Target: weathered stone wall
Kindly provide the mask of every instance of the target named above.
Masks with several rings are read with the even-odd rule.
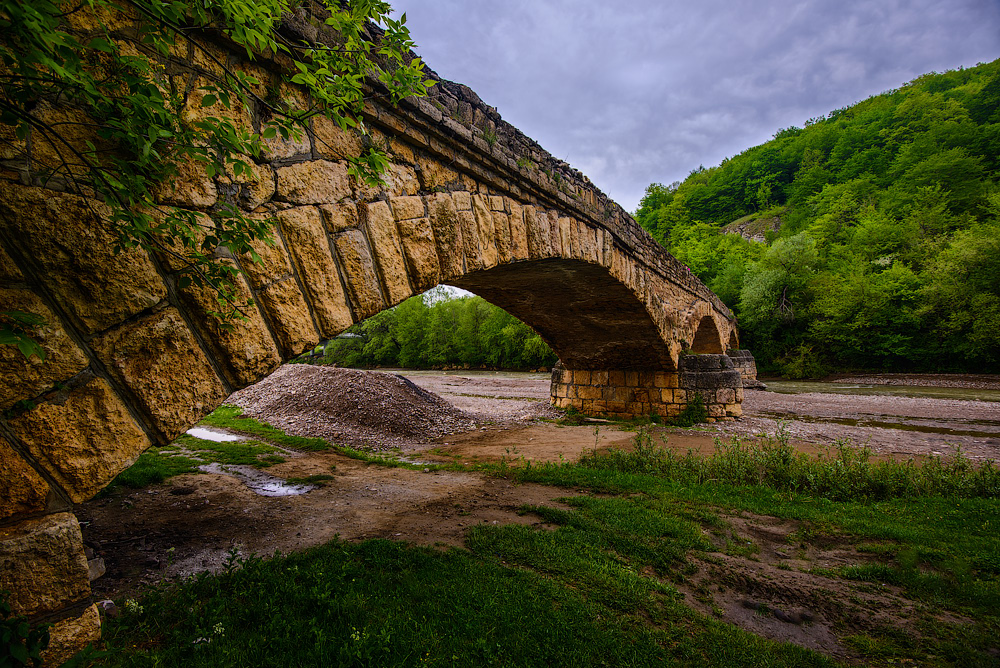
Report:
[[[364,113],[375,140],[388,146],[393,160],[384,188],[372,188],[349,178],[347,158],[361,151],[363,138],[316,117],[302,140],[270,140],[249,176],[213,178],[189,165],[157,194],[161,203],[203,214],[230,202],[255,215],[276,217],[275,246],[259,246],[260,263],[220,253],[221,259],[244,270],[238,286],[256,304],[229,330],[211,316],[217,305],[211,292],[179,282],[184,266],[175,257],[132,249],[115,256],[103,204],[68,192],[58,178],[43,178],[57,156],[37,137],[8,143],[0,157],[0,309],[37,313],[47,320],[37,337],[48,357],[26,360],[12,346],[0,346],[0,586],[12,591],[14,612],[57,625],[50,661],[55,662],[98,634],[99,620],[89,595],[88,566],[72,505],[91,498],[153,443],[166,444],[221,403],[230,392],[259,380],[285,361],[353,324],[443,281],[470,288],[536,327],[565,363],[566,392],[556,402],[598,412],[673,414],[694,390],[702,391],[716,417],[738,415],[738,396],[687,377],[676,361],[710,318],[711,342],[730,340],[736,323],[718,299],[586,179],[507,124],[464,86],[442,82],[428,99],[407,100],[397,109],[374,100]],[[219,44],[212,60],[197,52],[164,59],[164,85],[185,95],[184,117],[191,122],[221,110],[201,107],[201,87],[223,75],[219,61],[261,79],[261,94],[303,95],[282,83],[284,62],[250,62]],[[263,110],[254,108],[231,112],[241,127],[261,128]],[[324,31],[300,15],[289,27],[320,41]],[[94,28],[94,20],[81,11],[69,18],[81,32]],[[78,118],[73,110],[51,109],[52,117]],[[677,379],[677,387],[657,386],[660,376]],[[624,394],[610,381],[612,373],[632,392]],[[83,146],[87,135],[67,137]],[[594,385],[607,373],[609,386]]]
[[[657,415],[663,417],[676,417],[696,395],[701,396],[707,408],[710,422],[732,420],[742,415],[743,387],[740,375],[727,355],[707,354],[703,355],[686,355],[681,358],[678,371],[569,370],[559,365],[552,371],[552,391],[553,403],[560,408],[574,408],[586,414],[626,419]]]
[[[756,363],[754,358],[750,351],[741,349],[734,350],[731,349],[726,352],[731,359],[736,369],[741,376],[744,389],[764,389],[766,386],[758,380]]]

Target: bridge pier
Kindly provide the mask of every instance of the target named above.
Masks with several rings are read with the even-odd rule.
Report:
[[[573,408],[587,415],[626,419],[657,415],[664,417],[674,417],[680,414],[696,395],[700,395],[708,411],[709,421],[731,420],[742,416],[743,387],[742,376],[729,357],[723,354],[682,355],[676,371],[639,370],[567,369],[560,363],[552,370],[551,399],[555,406],[566,409]]]

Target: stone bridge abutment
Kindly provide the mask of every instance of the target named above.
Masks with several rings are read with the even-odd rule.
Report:
[[[36,313],[46,320],[36,336],[48,355],[26,360],[14,347],[0,345],[0,589],[11,590],[14,612],[54,624],[53,662],[97,637],[99,617],[90,597],[88,562],[72,506],[93,496],[152,444],[166,444],[220,404],[229,393],[259,380],[289,359],[366,318],[442,282],[463,287],[510,311],[536,329],[562,359],[551,380],[554,404],[613,416],[676,415],[699,393],[714,420],[740,416],[741,376],[722,351],[738,342],[733,316],[717,297],[583,176],[510,126],[465,86],[441,81],[428,99],[406,100],[397,108],[375,101],[366,106],[365,119],[375,140],[389,147],[392,162],[383,188],[372,188],[348,176],[348,159],[361,151],[362,139],[317,116],[303,139],[270,140],[248,176],[211,176],[193,169],[161,190],[161,204],[204,214],[229,201],[252,213],[277,219],[274,246],[258,245],[259,261],[217,254],[242,270],[238,289],[253,303],[244,320],[226,328],[211,315],[217,308],[214,293],[179,281],[186,267],[173,256],[134,249],[113,253],[114,238],[102,203],[60,191],[58,182],[39,179],[53,157],[41,142],[14,140],[0,158],[0,309]],[[194,119],[221,112],[201,108],[199,87],[224,75],[208,61],[166,60],[164,69],[187,94],[186,113]],[[245,62],[220,46],[219,59],[288,94],[278,65]],[[240,123],[260,127],[259,109],[233,111]]]

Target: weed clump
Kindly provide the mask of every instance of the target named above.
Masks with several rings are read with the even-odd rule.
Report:
[[[991,460],[976,465],[959,451],[952,458],[932,457],[921,464],[912,461],[873,461],[871,448],[856,446],[847,441],[838,441],[832,451],[815,457],[793,451],[785,428],[780,427],[774,435],[751,440],[734,437],[728,441],[716,438],[714,452],[707,456],[699,456],[689,450],[685,455],[678,454],[655,442],[649,428],[642,428],[635,438],[633,450],[612,449],[606,453],[588,452],[581,457],[580,464],[587,468],[654,475],[694,484],[717,482],[735,485],[761,485],[785,492],[802,493],[838,501],[877,501],[895,498],[945,496],[964,498],[1000,498],[1000,471]]]

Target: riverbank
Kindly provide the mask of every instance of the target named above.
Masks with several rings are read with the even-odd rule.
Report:
[[[761,645],[755,636],[791,643],[847,662],[868,663],[886,655],[921,662],[928,653],[957,657],[943,665],[967,665],[997,649],[982,640],[992,627],[995,604],[969,615],[967,595],[995,585],[961,566],[993,550],[994,534],[981,518],[995,517],[994,500],[928,497],[887,499],[874,505],[862,499],[832,500],[770,487],[733,487],[711,474],[708,482],[651,474],[641,453],[614,455],[611,450],[634,451],[637,432],[627,425],[599,420],[567,426],[547,416],[548,379],[543,375],[408,373],[405,381],[390,374],[343,386],[341,397],[318,386],[307,371],[290,402],[334,410],[329,416],[313,414],[285,421],[303,436],[319,421],[323,429],[340,430],[338,421],[363,421],[367,429],[382,426],[405,465],[381,465],[336,450],[283,450],[282,459],[261,473],[305,487],[293,494],[266,496],[218,467],[137,490],[120,490],[77,508],[87,545],[106,562],[106,576],[93,581],[95,596],[118,599],[140,597],[150,584],[174,582],[204,571],[223,572],[247,562],[252,568],[275,570],[273,579],[254,573],[252,590],[270,591],[261,598],[266,609],[282,600],[281,627],[308,634],[315,606],[288,603],[312,587],[277,588],[296,573],[316,573],[336,605],[353,599],[347,588],[358,586],[367,596],[383,587],[387,605],[401,607],[401,624],[391,634],[405,633],[411,620],[434,618],[426,595],[401,593],[396,571],[377,558],[356,576],[312,557],[325,550],[351,561],[370,549],[429,563],[420,576],[405,581],[421,582],[457,559],[470,564],[431,588],[455,587],[457,601],[479,600],[483,575],[475,567],[506,577],[533,572],[545,586],[588,597],[587,605],[611,605],[585,615],[588,619],[617,619],[620,600],[643,612],[629,628],[657,633],[663,612],[656,601],[671,601],[671,616],[684,622],[686,642],[706,631],[716,638],[709,646],[694,641],[695,654],[714,646],[727,657],[732,647],[760,646],[761,657],[789,651],[789,645]],[[783,413],[790,434],[799,424],[821,430],[793,437],[792,446],[811,453],[830,447],[833,427],[866,430],[883,445],[898,431],[916,452],[920,433],[880,425],[840,425],[832,421],[853,410],[890,412],[892,419],[938,425],[972,419],[996,451],[1000,403],[812,393],[748,392],[747,418],[735,424],[752,431],[771,419],[764,413]],[[124,620],[110,630],[127,650],[182,654],[192,640],[174,630],[191,625],[193,639],[202,636],[200,613],[204,601],[218,601],[232,590],[232,576],[222,574],[217,591],[190,593],[190,602],[166,607],[172,636],[150,634],[164,612]],[[663,439],[668,448],[710,453],[728,425],[706,425],[686,430],[656,426],[651,429],[654,445]],[[230,644],[229,637],[245,627],[258,630],[241,615],[210,617],[227,630],[214,640],[225,653],[246,650],[246,639]],[[360,637],[386,627],[386,617],[368,618],[363,607],[348,615],[347,625]],[[455,421],[413,430],[420,422],[395,409],[424,405]],[[258,401],[276,416],[283,406],[278,386],[257,388]],[[936,580],[928,578],[895,556],[913,553],[923,555]],[[515,607],[520,605],[523,586],[495,598]],[[243,433],[261,433],[249,420],[231,419],[232,429]],[[130,624],[147,625],[135,633],[158,639],[139,650]],[[676,642],[660,638],[645,652],[651,659]],[[241,562],[246,556],[294,553],[289,559]],[[137,603],[152,612],[162,588]],[[212,578],[191,580],[183,588],[215,586]],[[636,586],[660,593],[635,601]],[[961,652],[949,648],[952,637],[966,636]],[[617,557],[605,564],[605,550],[612,538]],[[224,609],[253,610],[242,598]],[[442,638],[467,636],[443,625]],[[365,386],[380,403],[378,408],[366,404]],[[408,648],[426,639],[426,633],[401,644]],[[631,647],[635,640],[617,639],[610,646]],[[824,657],[809,655],[808,665],[824,665]],[[452,602],[437,625],[453,618]],[[499,604],[491,604],[489,618],[497,619]],[[908,531],[898,535],[891,532],[902,523]],[[954,601],[937,591],[945,585]]]

